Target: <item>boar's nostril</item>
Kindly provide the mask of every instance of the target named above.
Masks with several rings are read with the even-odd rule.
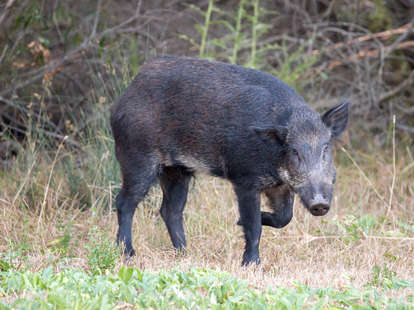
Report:
[[[321,203],[313,205],[312,205],[309,210],[310,210],[311,214],[315,216],[322,216],[326,214],[329,210],[329,205]]]

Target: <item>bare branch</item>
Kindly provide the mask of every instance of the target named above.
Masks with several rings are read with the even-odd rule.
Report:
[[[313,56],[314,55],[318,55],[322,52],[330,52],[335,49],[339,49],[345,46],[354,45],[352,44],[361,43],[376,38],[385,40],[397,34],[403,34],[405,35],[404,39],[411,31],[412,26],[412,22],[398,28],[378,33],[365,35],[354,39],[348,40],[348,41],[343,43],[343,42],[335,44],[327,48],[325,51],[317,50],[312,51]],[[397,44],[402,41],[401,39]]]
[[[332,61],[326,64],[321,65],[317,67],[309,73],[303,77],[308,77],[318,73],[324,70],[331,70],[337,67],[345,64],[348,62],[355,62],[362,58],[373,57],[377,57],[380,53],[380,49],[366,49],[350,56],[346,59],[342,60],[338,60]],[[410,47],[414,47],[414,41],[408,41],[399,44],[396,46],[385,47],[385,51],[387,51],[391,48],[396,49],[405,49]]]
[[[91,35],[82,42],[78,47],[64,55],[64,56],[58,59],[53,60],[46,65],[39,68],[33,70],[23,75],[31,77],[24,80],[24,81],[16,85],[11,88],[4,90],[0,92],[0,96],[4,96],[16,90],[29,85],[39,79],[43,78],[47,73],[52,72],[74,57],[78,56],[83,51],[89,48],[93,43],[94,39],[98,40],[107,35],[118,31],[127,25],[133,22],[139,17],[142,0],[137,1],[137,6],[133,16],[132,16],[123,22],[111,28],[105,30],[99,33],[96,33],[96,30],[99,19],[99,11],[95,17],[93,29]],[[145,25],[139,25],[141,26],[135,30],[137,31]],[[101,0],[99,0],[98,5],[100,7]]]
[[[414,127],[410,127],[402,124],[397,124],[396,127],[404,131],[414,134]]]
[[[72,139],[68,136],[61,135],[50,131],[45,130],[41,128],[36,128],[36,132],[43,134],[50,137],[64,141],[64,142],[72,145],[79,148],[83,148],[81,144]],[[24,124],[21,126],[25,128],[25,130],[19,128],[14,126],[8,125],[8,129],[9,128],[23,134],[27,134],[27,130],[30,129]]]
[[[135,16],[139,16],[140,15],[140,11],[142,2],[142,0],[138,0],[137,3],[135,14]]]
[[[406,42],[403,43],[403,41],[412,33],[413,27],[412,21],[411,23],[407,24],[406,27],[407,25],[406,31],[402,32],[401,34],[393,44],[388,48],[383,57],[385,58],[395,49],[401,49],[401,45],[402,47],[404,43],[408,43]]]
[[[8,1],[4,9],[3,13],[0,17],[0,25],[1,25],[7,14],[9,9],[13,4],[16,1],[14,0],[8,0]]]
[[[93,26],[91,33],[89,37],[91,40],[94,36],[95,38],[97,27],[99,22],[101,6],[102,0],[98,0],[97,4],[96,13]]]
[[[55,2],[53,10],[53,16],[52,16],[54,24],[55,24],[56,29],[59,36],[60,41],[63,42],[64,39],[60,29],[59,25],[57,21],[56,15],[57,7],[58,9],[59,0],[55,0]]]
[[[6,53],[9,46],[7,43],[3,49],[2,53],[0,57],[0,64],[1,64]]]
[[[383,94],[382,95],[377,101],[379,103],[388,99],[394,96],[404,90],[409,86],[413,84],[414,80],[414,71],[412,71],[408,77],[407,79],[406,79],[396,87],[389,91]],[[414,47],[414,43],[412,40],[413,45]]]

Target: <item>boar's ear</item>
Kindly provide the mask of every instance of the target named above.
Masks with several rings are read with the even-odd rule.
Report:
[[[349,102],[343,102],[329,110],[322,116],[322,120],[326,126],[330,129],[332,134],[332,138],[336,138],[339,137],[346,127],[348,122],[349,106],[350,106]]]
[[[275,144],[276,143],[282,145],[286,144],[286,140],[288,132],[287,128],[283,126],[263,127],[257,127],[251,126],[250,129],[254,131],[267,146],[271,146]]]

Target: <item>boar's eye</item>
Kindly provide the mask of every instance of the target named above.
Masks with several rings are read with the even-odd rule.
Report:
[[[327,153],[328,153],[329,147],[329,143],[328,143],[324,145],[323,144],[322,151],[322,157],[325,161],[326,157]]]
[[[300,159],[300,157],[298,151],[295,149],[291,149],[290,152],[292,156],[293,156],[295,160],[299,161]]]

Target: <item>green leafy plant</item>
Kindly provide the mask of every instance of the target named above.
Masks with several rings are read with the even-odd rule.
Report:
[[[120,256],[120,251],[114,242],[114,241],[109,239],[106,234],[102,233],[98,231],[97,227],[93,227],[91,232],[89,233],[90,239],[89,244],[86,246],[88,250],[88,260],[87,262],[90,269],[93,274],[101,274],[107,270],[111,270],[114,268],[116,261]]]
[[[410,285],[410,281],[402,280],[397,278],[397,273],[384,263],[383,267],[375,265],[372,270],[371,280],[367,282],[366,286],[372,286],[387,289],[394,289],[405,288]]]
[[[343,221],[332,221],[338,228],[341,232],[345,234],[344,240],[350,240],[355,241],[360,239],[364,237],[364,235],[369,235],[372,231],[377,223],[376,218],[370,214],[366,214],[359,217],[352,215],[346,216]]]
[[[60,237],[49,242],[48,241],[47,247],[51,248],[52,252],[65,256],[66,256],[71,253],[70,252],[70,242],[72,238],[70,229],[66,229],[64,232],[63,236],[60,236]]]

